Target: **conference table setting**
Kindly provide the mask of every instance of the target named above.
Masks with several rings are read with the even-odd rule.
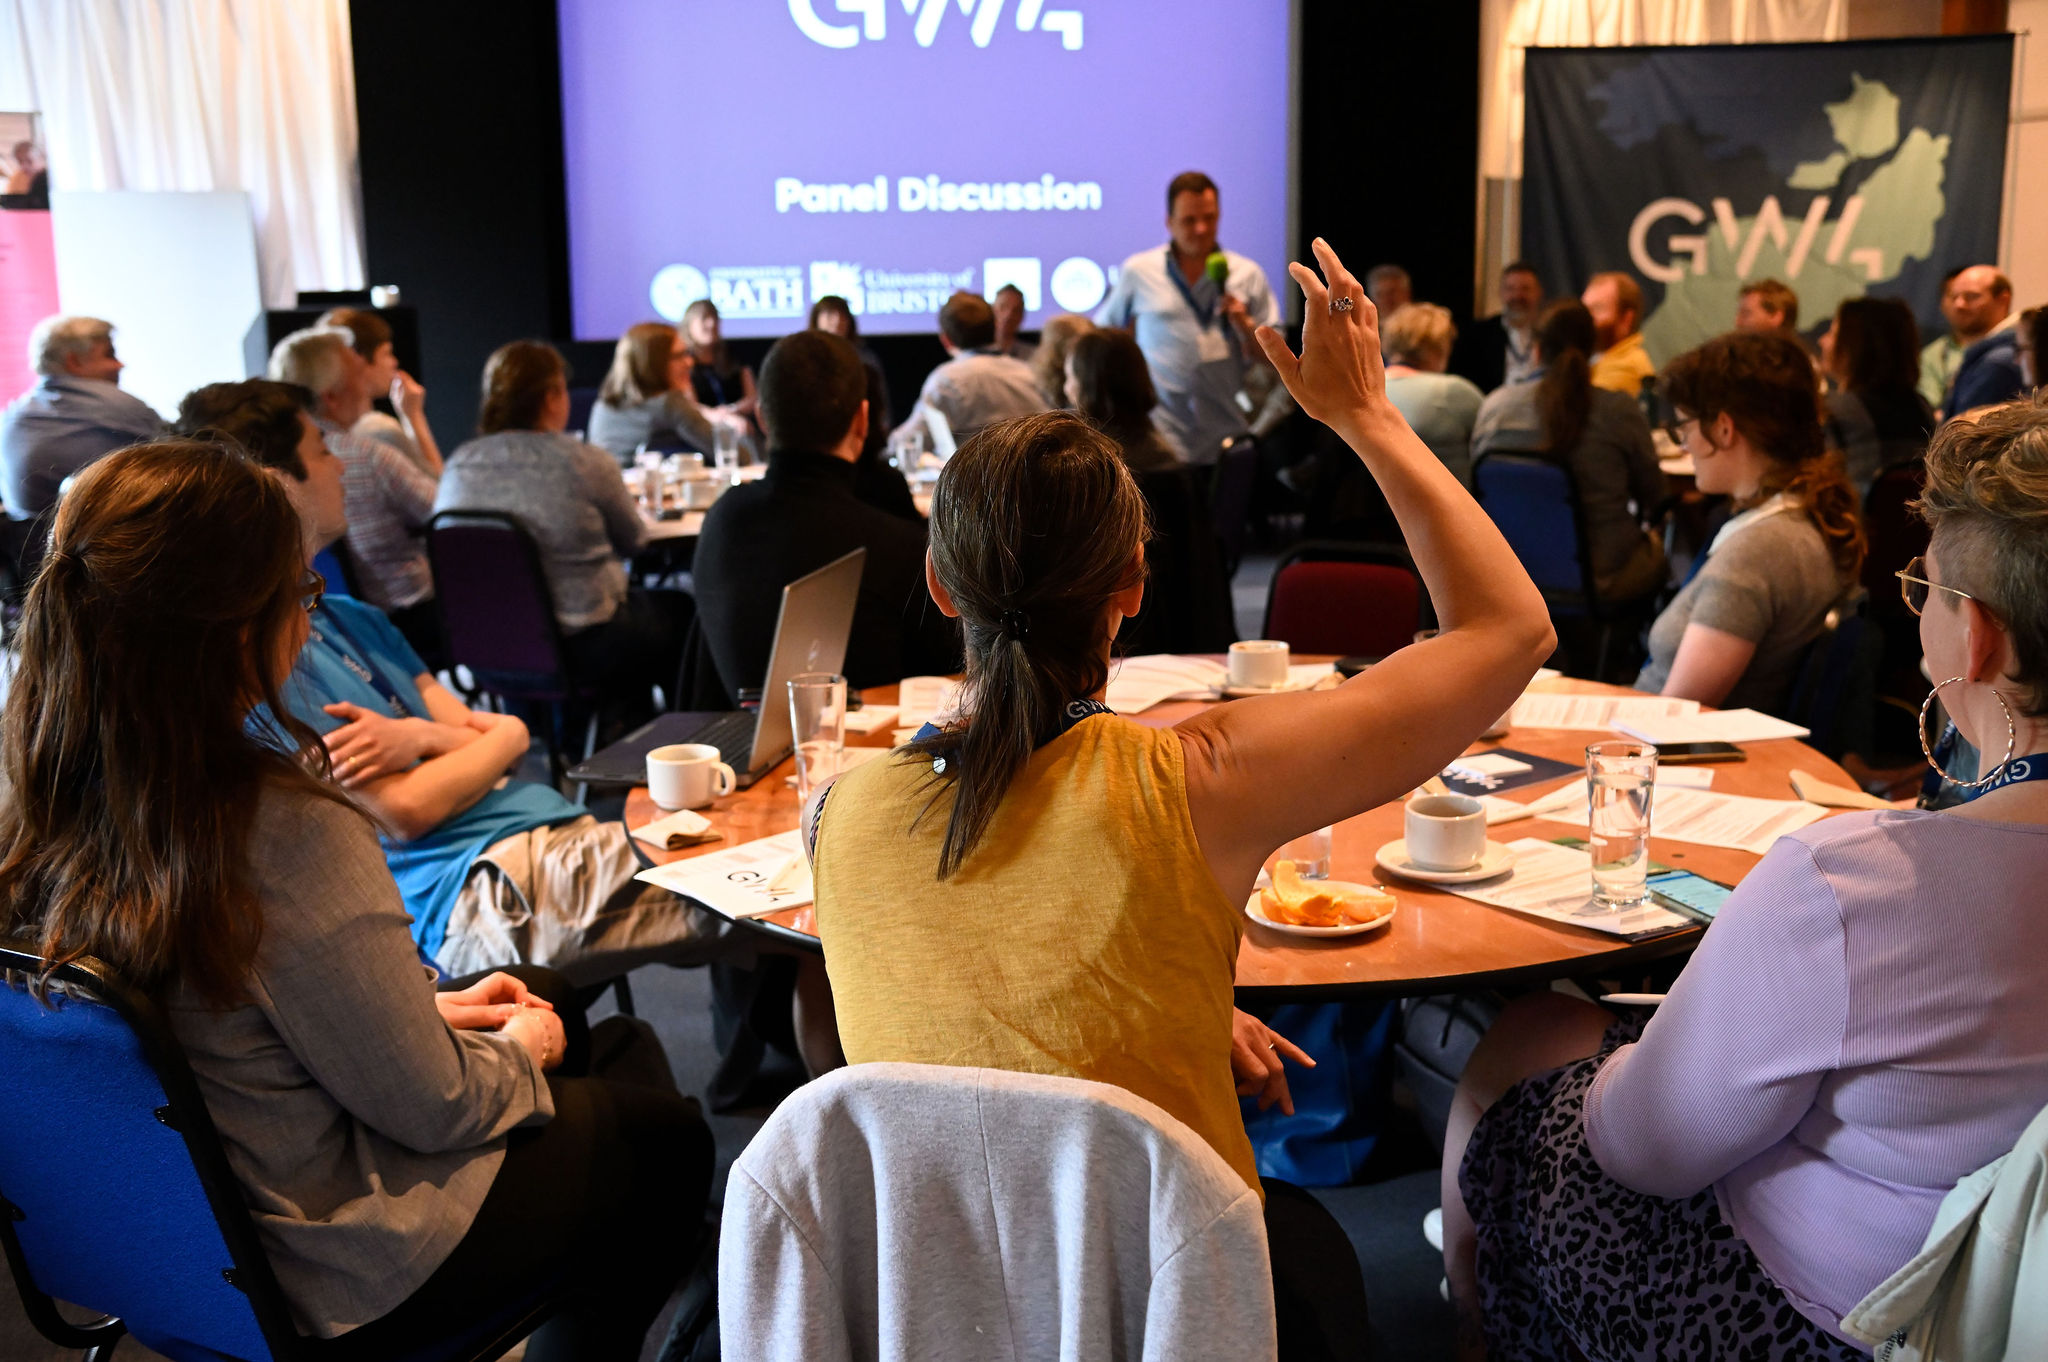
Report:
[[[1893,807],[1862,792],[1837,763],[1800,741],[1806,730],[1754,710],[1723,710],[1543,671],[1499,723],[1420,790],[1276,850],[1248,903],[1235,983],[1246,1004],[1379,999],[1618,975],[1695,947],[1714,911],[1778,837],[1846,808]],[[652,865],[640,877],[793,946],[818,951],[810,874],[800,838],[797,759],[789,757],[747,789],[715,795],[717,785],[656,801],[645,784],[629,793],[623,819]],[[1259,686],[1233,685],[1237,667],[1214,655],[1123,658],[1114,670],[1105,700],[1119,715],[1151,727],[1167,728],[1213,705],[1283,690],[1331,686],[1343,680],[1331,658],[1287,658],[1284,645],[1245,645],[1279,649],[1279,664]],[[930,717],[950,711],[956,681],[917,676],[860,693],[861,707],[844,709],[843,748],[822,760],[836,772],[887,755]]]

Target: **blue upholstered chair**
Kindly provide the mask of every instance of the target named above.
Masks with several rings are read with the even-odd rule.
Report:
[[[42,966],[32,946],[0,938],[0,1144],[0,1240],[28,1315],[45,1338],[100,1362],[126,1334],[176,1362],[310,1362],[323,1356],[324,1342],[298,1335],[188,1064],[159,1007],[96,960],[85,958],[57,970],[47,1006],[24,985]],[[507,1301],[498,1315],[413,1356],[416,1362],[485,1362],[500,1356],[547,1318],[556,1302],[543,1298]],[[61,1299],[105,1316],[85,1326],[66,1322],[54,1304]]]

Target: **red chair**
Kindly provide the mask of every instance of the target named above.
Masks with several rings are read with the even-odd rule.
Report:
[[[1400,546],[1327,541],[1299,544],[1278,563],[1269,590],[1263,637],[1287,642],[1295,653],[1383,657],[1411,643],[1416,632],[1433,624],[1426,590],[1406,551]]]

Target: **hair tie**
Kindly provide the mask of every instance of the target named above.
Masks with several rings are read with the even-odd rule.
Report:
[[[1004,611],[1000,617],[999,626],[999,635],[1005,635],[1019,642],[1025,641],[1029,637],[1030,623],[1028,614],[1021,610],[1013,609]]]

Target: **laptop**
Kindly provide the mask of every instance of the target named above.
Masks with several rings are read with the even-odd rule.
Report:
[[[663,714],[567,771],[570,780],[581,783],[638,785],[645,780],[645,754],[658,747],[682,742],[714,745],[734,771],[739,788],[749,787],[794,751],[787,694],[787,682],[798,674],[842,671],[864,564],[866,549],[857,549],[784,587],[760,705],[757,709],[720,712],[675,712]]]

